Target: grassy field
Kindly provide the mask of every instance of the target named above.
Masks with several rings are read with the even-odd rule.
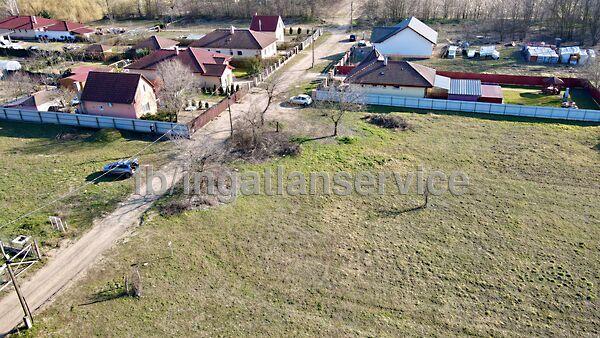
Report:
[[[142,149],[152,140],[131,138],[140,136],[126,134],[122,136],[119,132],[107,130],[98,131],[90,130],[80,130],[58,126],[0,122],[0,152],[2,159],[0,166],[2,173],[0,177],[0,226],[85,184],[99,175],[99,172],[106,163],[128,157]],[[6,227],[0,228],[0,238],[11,239],[18,234],[33,235],[44,244],[50,246],[57,245],[62,238],[76,236],[91,225],[92,220],[111,210],[127,195],[133,191],[133,180],[103,179],[97,184],[90,184],[64,202],[47,208]],[[140,162],[158,164],[161,157],[166,156],[167,144],[163,143],[153,147],[139,156]],[[52,230],[47,217],[59,214],[68,222],[70,229],[66,236]]]
[[[544,106],[561,107],[563,92],[559,95],[546,95],[541,92],[540,88],[509,86],[503,86],[502,90],[504,95],[504,103],[509,104],[514,104],[536,106]],[[592,98],[587,91],[578,88],[571,90],[571,97],[577,104],[580,109],[600,109],[596,103]]]
[[[233,203],[202,211],[190,211],[172,217],[152,216],[73,289],[38,316],[32,336],[109,336],[120,335],[143,336],[176,335],[210,336],[269,335],[341,336],[468,335],[488,336],[599,335],[598,291],[600,264],[598,248],[600,213],[600,127],[558,124],[546,121],[488,119],[483,116],[402,113],[413,129],[399,133],[372,126],[360,119],[364,114],[356,113],[345,118],[343,133],[355,140],[345,145],[332,139],[304,143],[301,156],[278,159],[262,165],[236,164],[237,170],[261,170],[283,164],[286,171],[380,171],[406,173],[421,164],[428,170],[463,171],[469,175],[471,184],[466,195],[432,197],[430,207],[417,211],[409,211],[423,201],[420,195],[399,196],[392,191],[382,196],[264,196],[240,197]],[[131,271],[131,264],[139,264],[144,294],[138,299],[123,297],[123,276]],[[316,110],[299,110],[303,121],[324,120]],[[167,247],[172,241],[173,255]]]

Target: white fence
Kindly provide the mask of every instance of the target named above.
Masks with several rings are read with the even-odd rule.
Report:
[[[120,118],[80,114],[76,114],[49,112],[44,112],[18,109],[0,108],[0,120],[7,120],[34,123],[40,123],[55,124],[79,127],[96,128],[96,129],[109,128],[145,133],[164,134],[171,134],[185,137],[189,137],[189,130],[187,126],[175,123],[145,120]]]
[[[365,94],[360,96],[361,103],[374,105],[391,106],[432,110],[439,110],[465,112],[488,114],[543,118],[583,121],[600,122],[600,110],[573,109],[536,106],[528,106],[509,104],[499,104],[480,102],[459,101],[449,100],[405,97],[386,95]],[[340,94],[331,91],[321,90],[316,90],[313,97],[317,100],[339,100]]]

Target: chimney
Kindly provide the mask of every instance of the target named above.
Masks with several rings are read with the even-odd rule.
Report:
[[[230,34],[233,35],[235,34],[235,27],[232,25],[230,29]]]
[[[259,19],[258,23],[259,27],[259,31],[262,31],[262,20]]]
[[[37,24],[37,20],[36,16],[31,16],[31,20],[33,24]]]
[[[179,50],[178,46],[176,46],[174,47],[175,53],[175,55],[179,55]]]
[[[388,64],[388,57],[386,56],[384,56],[384,65],[387,66]]]

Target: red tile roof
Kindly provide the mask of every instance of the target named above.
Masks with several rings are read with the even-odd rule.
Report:
[[[258,31],[275,32],[281,16],[275,16],[257,15],[255,14],[252,19],[252,21],[250,26],[250,30],[254,31]]]
[[[172,48],[178,45],[180,42],[170,39],[164,38],[154,35],[143,41],[135,45],[132,49],[143,49],[156,50]]]
[[[130,104],[134,103],[136,93],[140,81],[145,81],[151,84],[145,77],[139,74],[129,73],[89,72],[84,89],[81,96],[81,101],[88,101],[114,103]]]
[[[221,76],[227,67],[231,57],[226,55],[191,47],[183,50],[158,50],[148,55],[126,67],[126,69],[149,70],[156,70],[160,63],[170,60],[177,60],[191,69],[193,73],[198,73],[207,76]]]
[[[233,35],[232,33],[232,29],[218,29],[193,42],[190,46],[192,47],[209,48],[240,49],[261,50],[276,42],[276,38],[272,34],[261,32],[252,31],[247,29],[233,29]]]
[[[87,27],[84,25],[79,23],[66,21],[59,21],[55,24],[50,26],[45,29],[47,31],[59,31],[70,32],[74,34],[87,34],[95,32],[95,30]]]
[[[111,70],[112,69],[106,67],[84,66],[80,66],[71,69],[70,72],[71,75],[67,76],[66,78],[70,79],[77,82],[82,82],[86,81],[88,74],[93,71],[96,72],[110,72]]]
[[[38,29],[54,25],[58,23],[57,20],[42,18],[44,17],[30,16],[11,16],[0,20],[0,29],[5,29],[14,30],[18,29],[27,30]]]

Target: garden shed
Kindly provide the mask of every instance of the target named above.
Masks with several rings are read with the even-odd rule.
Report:
[[[449,100],[470,101],[477,101],[481,96],[481,89],[482,85],[480,80],[453,79],[452,79],[450,84],[450,88],[448,98]]]

